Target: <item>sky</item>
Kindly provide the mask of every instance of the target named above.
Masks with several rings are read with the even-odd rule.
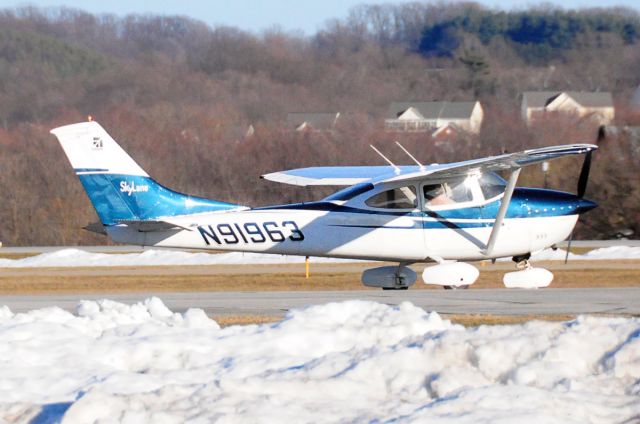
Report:
[[[323,28],[327,20],[346,17],[351,8],[360,4],[381,4],[388,3],[399,4],[408,2],[399,0],[284,0],[161,0],[147,1],[125,0],[112,0],[105,2],[78,0],[36,0],[28,2],[21,0],[0,0],[0,8],[10,8],[28,5],[43,7],[65,6],[84,10],[93,13],[108,13],[122,16],[133,13],[140,14],[183,15],[203,21],[212,26],[220,25],[231,26],[256,33],[277,27],[288,32],[302,32],[310,36]],[[565,8],[625,6],[639,9],[637,0],[547,0],[543,3],[553,4]],[[541,3],[541,1],[517,1],[477,0],[488,7],[499,7],[505,9],[523,8]]]

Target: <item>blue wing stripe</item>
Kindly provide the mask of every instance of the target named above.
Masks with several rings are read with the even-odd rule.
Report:
[[[100,172],[108,172],[109,170],[110,169],[96,168],[76,168],[73,170],[77,173],[81,173]]]

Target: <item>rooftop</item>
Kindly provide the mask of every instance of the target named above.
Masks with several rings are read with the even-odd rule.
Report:
[[[477,101],[464,102],[436,101],[434,102],[393,102],[390,106],[387,115],[387,119],[396,119],[405,112],[408,108],[414,108],[426,119],[470,119]]]

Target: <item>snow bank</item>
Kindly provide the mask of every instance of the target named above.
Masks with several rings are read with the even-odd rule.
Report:
[[[199,309],[180,314],[170,312],[158,298],[130,306],[111,301],[81,302],[75,315],[54,307],[16,315],[0,307],[0,421],[12,422],[120,422],[197,423],[220,422],[358,422],[383,421],[453,423],[592,423],[633,422],[640,413],[640,319],[583,317],[564,323],[531,322],[512,326],[484,326],[466,329],[407,303],[395,307],[364,301],[333,303],[290,312],[282,322],[269,325],[238,326],[221,329]]]
[[[115,254],[93,253],[78,249],[61,249],[56,251],[41,254],[21,259],[0,259],[0,268],[45,267],[84,267],[99,266],[106,267],[129,266],[138,266],[213,265],[236,264],[271,264],[304,263],[305,258],[301,256],[294,256],[235,252],[215,254],[217,253],[190,252],[171,250],[148,250],[138,253]],[[324,262],[349,262],[350,260],[330,258],[314,258],[310,259],[313,263]]]
[[[581,256],[584,258],[587,259],[599,260],[602,259],[640,259],[640,247],[616,246],[610,246],[612,247],[601,248],[593,250]]]
[[[569,253],[569,260],[615,260],[636,259],[640,259],[640,247],[622,246],[612,246],[610,247],[600,248],[592,250],[584,254],[579,254]],[[565,261],[566,250],[560,249],[554,250],[550,249],[546,249],[542,251],[533,253],[531,260],[536,261]],[[504,258],[500,260],[510,261],[510,258]]]
[[[62,249],[56,251],[16,260],[8,259],[0,259],[0,268],[47,267],[83,267],[100,266],[104,267],[131,266],[196,265],[251,264],[271,264],[304,263],[304,257],[295,256],[249,253],[236,252],[216,254],[165,250],[147,250],[141,253],[113,254],[93,253],[77,249]],[[593,250],[583,255],[570,254],[569,258],[573,260],[640,259],[640,247],[615,246]],[[555,251],[548,249],[533,255],[533,260],[564,260],[566,251],[559,249]],[[350,260],[330,258],[311,258],[312,263],[343,262],[355,262]]]

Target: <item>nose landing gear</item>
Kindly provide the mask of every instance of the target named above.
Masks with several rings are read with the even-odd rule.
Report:
[[[531,254],[529,253],[524,255],[514,256],[512,259],[516,264],[517,271],[506,273],[503,278],[504,285],[508,288],[537,288],[546,287],[553,281],[553,274],[549,271],[543,268],[534,268],[529,261]]]
[[[513,256],[512,261],[515,262],[516,269],[519,270],[530,269],[531,267],[529,260],[532,254],[528,253],[524,255]]]

